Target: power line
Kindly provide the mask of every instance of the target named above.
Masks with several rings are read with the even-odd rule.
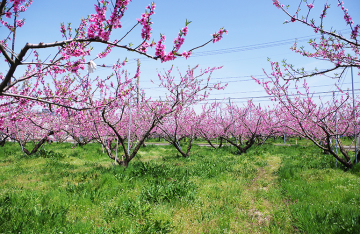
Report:
[[[264,90],[257,91],[256,89],[256,91],[252,91],[236,92],[228,93],[224,93],[210,94],[213,95],[222,95],[231,94],[246,93],[264,92]],[[311,86],[311,88],[331,86],[334,86],[334,84],[330,84],[332,85],[325,85]],[[288,88],[291,90],[297,89],[295,88]],[[350,83],[342,83],[345,84],[352,84]],[[360,83],[360,82],[353,82],[356,83]],[[328,91],[331,92],[333,91]]]
[[[215,55],[223,54],[228,53],[240,52],[252,50],[263,49],[268,48],[285,45],[287,44],[294,43],[294,40],[298,41],[296,42],[301,42],[314,38],[314,35],[310,35],[308,36],[299,37],[295,38],[287,39],[276,41],[262,43],[244,46],[237,47],[233,47],[215,50],[211,50],[200,52],[194,52],[191,57],[197,57]],[[343,32],[345,34],[350,33],[350,29],[344,29],[339,31],[339,32]],[[146,60],[150,60],[150,58],[137,58],[135,59]],[[315,39],[319,39],[321,37],[317,36],[319,37],[315,37]]]
[[[268,95],[270,96],[254,97],[248,98],[246,101],[235,101],[231,103],[243,103],[247,102],[247,100],[252,99],[265,99],[263,100],[256,100],[256,102],[274,102],[268,99],[276,96],[272,96]],[[197,103],[199,104],[204,104],[209,103],[205,101],[210,101],[215,101],[221,103],[227,103],[227,98],[223,98],[225,99],[206,99],[208,100]],[[323,95],[320,97],[329,97],[334,95]],[[323,92],[326,93],[341,92],[339,91],[333,91],[329,92]],[[231,98],[231,100],[236,99],[242,99],[240,98]],[[359,93],[359,91],[355,91],[358,93]],[[245,99],[247,98],[242,98]],[[316,94],[315,92],[314,94]]]
[[[264,96],[253,96],[243,97],[233,98],[232,96],[231,100],[240,100],[247,99],[245,100],[256,99],[260,99],[277,98],[277,96],[271,95],[268,95]],[[318,92],[310,93],[310,95],[324,94],[331,93],[338,93],[343,91],[326,91],[324,92]],[[213,101],[222,102],[222,100],[228,99],[226,98],[220,99],[212,98],[211,99],[207,99],[199,103],[207,103],[204,101]],[[156,100],[157,103],[158,102],[167,102],[169,101],[163,100]],[[333,96],[331,95],[323,95],[320,97]],[[292,94],[288,96],[294,96],[299,94]],[[360,90],[359,90],[355,92],[360,92]],[[154,102],[156,102],[155,101],[151,101]]]

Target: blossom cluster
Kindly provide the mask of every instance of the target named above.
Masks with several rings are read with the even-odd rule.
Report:
[[[19,15],[19,13],[24,12],[26,11],[28,7],[32,4],[32,0],[10,0],[9,3],[13,5],[3,7],[5,8],[4,9],[4,13],[5,17],[10,19],[11,18],[13,14]],[[11,31],[15,30],[14,29],[14,25],[11,24],[11,23],[4,21],[1,17],[0,19],[0,23],[10,30]],[[21,27],[24,25],[25,21],[25,19],[17,19],[15,22],[15,27]]]
[[[131,0],[118,0],[120,1],[116,1],[115,8],[114,6],[113,12],[110,17],[110,19],[108,23],[113,29],[121,28],[121,23],[120,21],[124,14],[125,10],[126,10],[128,5]]]
[[[285,5],[279,4],[281,3],[277,0],[273,0],[273,5],[277,7],[279,9],[280,9]]]
[[[343,1],[340,2],[339,0],[338,7],[342,6],[341,7],[341,8],[344,13],[344,19],[348,25],[349,23],[350,25],[354,23],[352,20],[352,18],[349,14],[348,11],[349,10],[345,8],[344,5]]]
[[[86,43],[82,42],[73,41],[69,43],[68,43],[66,47],[60,51],[64,59],[68,59],[72,57],[74,57],[85,56],[90,55],[90,50],[86,45]]]
[[[213,40],[212,38],[213,43],[220,41],[223,37],[224,32],[225,33],[227,34],[228,32],[229,31],[223,28],[220,28],[217,33],[212,34]]]
[[[91,14],[89,20],[88,18],[89,23],[88,30],[88,38],[98,38],[102,39],[106,41],[109,40],[110,32],[106,30],[105,31],[104,25],[106,21],[106,16],[107,6],[110,2],[102,0],[99,2],[103,4],[101,5],[94,5],[96,12],[96,14]]]
[[[138,22],[143,26],[141,35],[142,39],[146,41],[150,40],[151,36],[151,30],[152,30],[151,26],[152,22],[151,23],[150,18],[154,13],[154,12],[156,5],[153,3],[145,8],[149,10],[149,12],[142,13],[141,15],[141,19],[137,19]]]
[[[139,51],[143,52],[147,52],[149,46],[150,47],[152,48],[156,44],[154,41],[150,43],[147,42],[150,41],[151,37],[151,30],[152,30],[151,26],[153,23],[150,18],[154,13],[155,8],[156,6],[153,1],[153,3],[152,3],[146,7],[146,10],[149,10],[149,12],[146,11],[145,13],[141,14],[141,19],[137,19],[141,26],[142,24],[142,29],[141,36],[144,41],[143,42],[139,47]]]

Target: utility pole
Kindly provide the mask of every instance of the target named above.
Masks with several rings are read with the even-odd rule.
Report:
[[[130,144],[131,132],[131,99],[129,99],[128,108],[129,106],[129,121],[128,125],[129,123],[128,136],[128,147],[127,152],[129,157],[130,148]]]
[[[230,111],[232,118],[233,125],[234,131],[234,135],[236,143],[237,146],[237,139],[235,127],[235,122],[234,121],[232,109],[230,96],[229,98]]]
[[[354,132],[355,148],[355,165],[357,162],[357,132],[356,123],[357,125],[356,118],[355,103],[354,86],[353,73],[353,69],[351,66],[351,71],[352,87],[352,92],[353,104],[354,126]]]
[[[336,130],[335,140],[336,154],[338,153],[338,149],[337,142],[338,144],[337,140],[338,142],[337,127],[337,113],[335,113],[335,132]],[[337,168],[337,160],[335,157],[335,168]]]
[[[216,97],[215,100],[215,105],[216,111],[216,115],[215,119],[216,117],[216,123],[215,128],[217,139],[216,137],[217,141],[217,147],[218,145],[218,139],[217,126],[217,108]]]
[[[138,74],[137,81],[137,104],[139,104],[139,95],[140,97],[139,88],[139,80],[140,76]],[[138,67],[139,69],[140,64],[140,60],[139,59],[137,61]]]
[[[13,33],[12,46],[11,60],[15,59],[14,58],[15,48],[15,44],[16,28],[17,12],[15,12],[14,17]],[[11,78],[8,83],[9,86],[11,83]]]

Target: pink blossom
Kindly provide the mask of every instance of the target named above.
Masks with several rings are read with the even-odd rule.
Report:
[[[186,52],[188,51],[184,51],[181,55],[187,59],[189,56],[190,58],[191,52],[191,51]]]

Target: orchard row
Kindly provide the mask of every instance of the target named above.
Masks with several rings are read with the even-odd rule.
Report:
[[[304,82],[303,93],[297,90],[295,94],[289,92],[289,86],[280,85],[277,80],[263,84],[272,97],[274,105],[265,107],[254,104],[251,100],[245,105],[239,106],[232,103],[224,105],[219,102],[203,105],[200,114],[194,110],[194,104],[205,99],[206,95],[199,93],[209,88],[209,79],[200,79],[194,75],[195,69],[191,69],[176,85],[170,71],[161,77],[163,84],[171,94],[164,100],[153,100],[143,98],[145,94],[139,94],[140,98],[131,91],[102,108],[93,108],[82,111],[73,111],[59,106],[45,112],[35,112],[29,111],[20,113],[16,119],[7,118],[2,131],[2,144],[8,139],[16,140],[27,155],[35,154],[44,143],[50,139],[61,142],[71,139],[81,146],[93,141],[101,143],[109,158],[126,167],[149,137],[161,137],[174,146],[184,158],[191,154],[191,147],[195,138],[201,138],[207,141],[214,148],[221,147],[223,142],[227,142],[237,148],[240,153],[245,153],[252,146],[262,144],[271,137],[279,137],[286,136],[306,138],[323,150],[328,152],[346,167],[353,167],[353,162],[341,140],[342,136],[354,136],[355,126],[360,117],[360,113],[353,111],[359,108],[360,102],[356,99],[356,108],[352,108],[352,101],[346,93],[339,98],[335,99],[335,93],[332,100],[322,103],[320,99],[316,101]],[[188,139],[186,148],[180,146],[179,141],[184,138]],[[118,146],[122,152],[117,156]],[[214,139],[218,139],[219,144],[214,144]],[[339,151],[335,151],[335,144],[339,147]],[[28,151],[27,146],[33,149]],[[205,75],[206,71],[199,75]]]
[[[100,61],[119,50],[132,52],[142,56],[163,62],[172,61],[179,57],[189,58],[193,51],[210,43],[220,41],[227,30],[222,28],[213,33],[211,38],[202,45],[180,52],[189,31],[187,20],[175,38],[170,52],[165,50],[166,38],[163,33],[156,40],[152,38],[153,23],[150,17],[155,13],[156,3],[149,4],[139,18],[135,20],[134,26],[121,37],[114,38],[114,31],[118,32],[122,27],[121,22],[129,4],[130,0],[98,0],[94,7],[95,12],[79,22],[79,26],[74,29],[70,26],[60,25],[61,40],[48,43],[27,44],[15,53],[16,32],[24,26],[25,20],[19,17],[32,4],[32,0],[3,0],[0,5],[0,22],[9,33],[0,42],[0,52],[8,67],[0,75],[0,119],[1,145],[9,138],[18,141],[26,154],[33,154],[52,136],[59,142],[71,137],[81,145],[94,140],[101,143],[109,157],[120,165],[127,167],[147,138],[155,135],[163,137],[169,142],[186,158],[190,155],[191,145],[195,137],[202,137],[211,144],[211,139],[220,139],[220,146],[222,141],[227,141],[243,153],[255,144],[262,144],[268,137],[287,135],[306,138],[331,155],[348,168],[352,167],[357,160],[353,160],[341,142],[340,136],[353,136],[357,134],[356,126],[359,121],[359,100],[339,88],[340,96],[334,94],[330,101],[315,98],[304,78],[320,75],[340,78],[346,69],[354,67],[357,72],[360,67],[359,25],[354,23],[343,2],[338,0],[338,7],[343,13],[345,22],[351,31],[350,37],[345,37],[331,28],[327,31],[323,23],[330,5],[325,3],[318,22],[308,17],[314,8],[315,1],[311,4],[301,0],[294,14],[277,0],[272,3],[290,18],[285,23],[299,22],[313,29],[315,33],[321,34],[320,41],[310,40],[311,51],[306,50],[295,43],[291,50],[304,56],[330,62],[332,67],[325,70],[316,70],[309,72],[304,69],[298,69],[284,60],[281,65],[270,60],[272,71],[263,82],[254,78],[254,82],[264,87],[274,105],[263,107],[255,105],[250,99],[246,105],[240,106],[215,103],[204,105],[201,113],[195,112],[194,105],[206,101],[211,91],[224,89],[227,85],[210,83],[211,74],[220,68],[208,68],[201,70],[196,67],[180,72],[180,77],[174,76],[173,68],[159,75],[160,87],[166,89],[168,94],[164,100],[153,100],[136,90],[135,82],[140,77],[140,62],[134,76],[130,77],[124,68],[128,59],[118,59],[111,67],[111,73],[100,77],[94,77],[90,75],[97,67],[94,60]],[[123,40],[137,27],[141,27],[138,44],[123,45]],[[112,143],[117,142],[123,151],[118,158]],[[188,146],[183,149],[179,143],[179,138],[189,138]],[[94,56],[94,46],[107,45],[103,51]],[[34,147],[31,151],[26,149],[30,141],[34,141]],[[36,113],[35,108],[47,109],[46,113]],[[333,149],[334,144],[338,145],[340,153]],[[300,10],[305,11],[306,15],[300,15]],[[291,92],[293,86],[296,92]]]

